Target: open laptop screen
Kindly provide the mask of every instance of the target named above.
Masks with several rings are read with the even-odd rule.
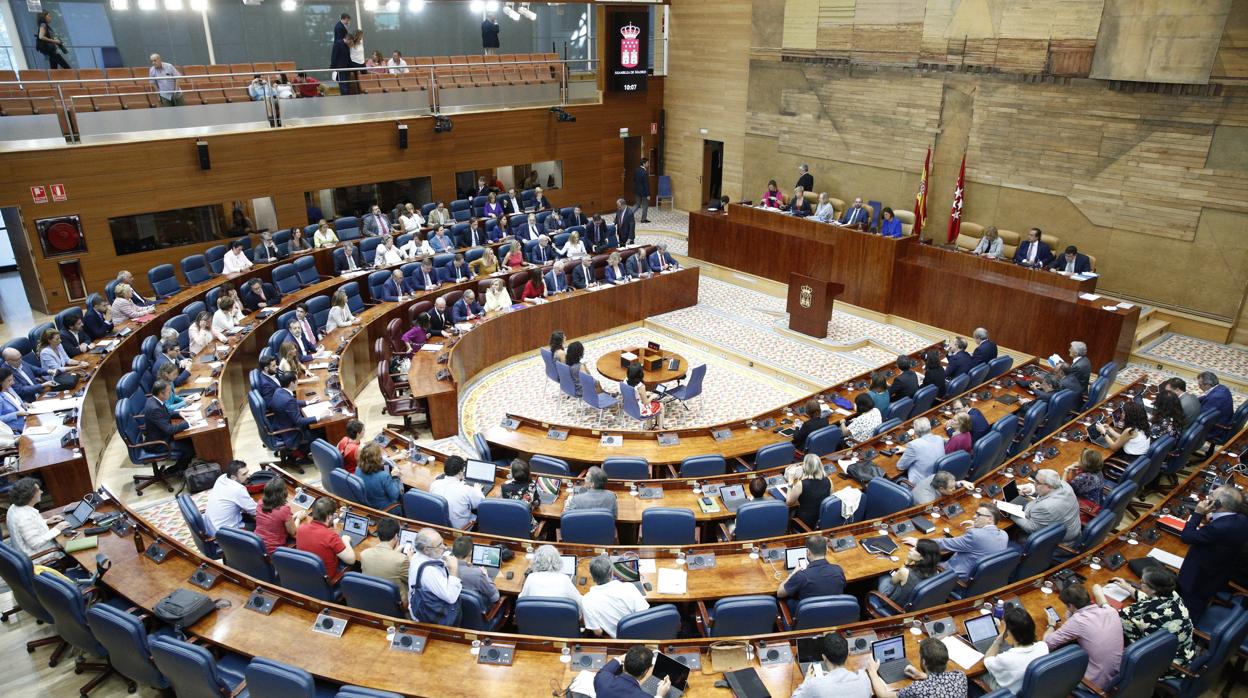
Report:
[[[872,644],[872,655],[875,660],[881,663],[887,662],[891,660],[901,659],[905,657],[905,639],[902,635],[877,641]]]
[[[494,464],[490,462],[475,460],[468,460],[466,466],[465,479],[470,481],[491,482],[495,481],[496,472],[496,468]]]
[[[474,565],[498,568],[501,563],[501,548],[487,545],[473,544],[471,563]]]
[[[347,513],[344,518],[343,528],[344,532],[357,534],[366,536],[368,533],[368,518],[355,514]]]
[[[994,617],[990,614],[971,618],[965,621],[965,626],[968,638],[973,645],[981,640],[994,637],[998,634],[998,629]]]

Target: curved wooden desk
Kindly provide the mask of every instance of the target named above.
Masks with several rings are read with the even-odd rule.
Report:
[[[113,566],[100,582],[148,611],[161,597],[181,586],[201,563],[223,573],[221,580],[209,594],[229,604],[187,629],[192,636],[245,656],[261,656],[302,667],[325,681],[354,684],[412,695],[460,695],[466,682],[471,682],[477,695],[512,695],[517,685],[545,686],[549,679],[565,687],[576,671],[559,660],[558,649],[573,643],[588,651],[600,648],[614,656],[633,642],[585,638],[572,640],[469,631],[402,621],[315,600],[249,578],[174,543],[168,543],[174,552],[159,566],[137,553],[133,542],[104,533],[97,550],[81,551],[74,556],[92,570],[96,551],[106,554]],[[920,618],[960,623],[979,614],[979,604],[999,598],[1018,601],[1035,618],[1044,619],[1044,607],[1055,605],[1053,595],[1043,593],[1041,583],[1063,570],[1077,571],[1091,583],[1105,583],[1111,576],[1128,573],[1091,569],[1086,562],[1094,556],[1105,558],[1116,550],[1129,559],[1144,557],[1152,546],[1180,556],[1187,550],[1176,535],[1163,532],[1155,543],[1132,546],[1113,536],[1100,545],[1039,576],[1025,579],[984,595],[926,609]],[[911,616],[899,616],[850,624],[835,629],[852,636],[870,631],[882,637],[900,634],[906,638],[908,656],[917,656],[917,645],[923,634],[906,632]],[[467,645],[473,638],[518,645],[513,666],[507,668],[477,664]],[[772,695],[789,695],[802,680],[796,663],[764,665],[753,663]],[[429,634],[428,645],[422,654],[387,652],[386,628],[396,625]],[[310,625],[323,607],[348,620],[348,628],[340,639],[310,632]],[[280,599],[270,617],[248,611],[243,606],[252,589],[262,587]],[[703,658],[704,669],[690,675],[690,693],[695,696],[715,694],[709,660]],[[664,652],[706,651],[712,640],[701,638],[659,643]],[[1198,470],[1151,511],[1176,503],[1204,479]],[[796,638],[818,634],[821,630],[765,634],[747,639],[788,644]],[[1243,432],[1229,442],[1229,448],[1212,456],[1209,462],[1238,459],[1221,454],[1239,451],[1248,440]],[[1144,515],[1128,529],[1142,534],[1153,526],[1152,515]],[[152,528],[131,511],[147,542],[152,539]],[[982,663],[966,668],[971,675],[983,672]]]
[[[656,352],[647,348],[631,348],[605,353],[596,363],[597,371],[606,378],[618,383],[627,380],[628,364],[623,363],[623,354],[628,353],[638,356],[632,363],[640,362],[643,367],[643,383],[647,389],[652,389],[657,385],[681,379],[685,377],[689,367],[687,360],[675,352],[662,349]],[[677,362],[676,367],[672,369],[668,363],[673,360]],[[651,368],[655,362],[659,363],[657,368]]]

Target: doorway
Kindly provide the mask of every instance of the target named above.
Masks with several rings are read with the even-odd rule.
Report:
[[[719,199],[722,193],[723,153],[724,144],[720,141],[704,140],[703,163],[701,180],[702,184],[702,197],[701,202],[705,203]]]
[[[634,184],[634,174],[639,166],[642,155],[643,139],[639,136],[631,136],[623,139],[624,146],[623,190],[622,197],[627,201],[636,204]]]

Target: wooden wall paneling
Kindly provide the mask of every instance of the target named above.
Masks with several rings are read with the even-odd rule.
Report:
[[[409,149],[398,150],[394,120],[310,127],[295,127],[207,137],[213,169],[200,171],[193,139],[156,140],[0,154],[0,205],[21,207],[32,249],[39,250],[33,227],[34,218],[80,214],[89,251],[80,256],[88,289],[97,291],[123,267],[134,272],[141,288],[146,288],[145,272],[149,267],[199,253],[221,240],[117,257],[108,227],[108,218],[274,195],[280,226],[305,225],[304,191],[430,176],[435,197],[454,197],[454,172],[552,160],[563,161],[564,186],[549,196],[556,205],[579,203],[589,212],[612,209],[620,187],[607,185],[603,167],[618,167],[618,162],[603,162],[604,143],[618,144],[620,127],[647,136],[663,106],[664,78],[651,78],[647,94],[605,94],[603,104],[571,107],[577,123],[557,123],[546,108],[453,115],[454,132],[434,135],[430,118],[409,119]],[[51,313],[67,305],[54,260],[46,260],[36,250],[35,267],[48,298],[31,298],[33,308]],[[29,199],[30,184],[64,182],[70,198],[67,202],[34,206]]]

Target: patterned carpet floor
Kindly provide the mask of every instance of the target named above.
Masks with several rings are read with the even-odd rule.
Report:
[[[1248,349],[1242,346],[1221,344],[1188,336],[1172,333],[1167,333],[1155,341],[1137,351],[1137,355],[1181,365],[1195,371],[1211,370],[1226,378],[1248,383]]]

